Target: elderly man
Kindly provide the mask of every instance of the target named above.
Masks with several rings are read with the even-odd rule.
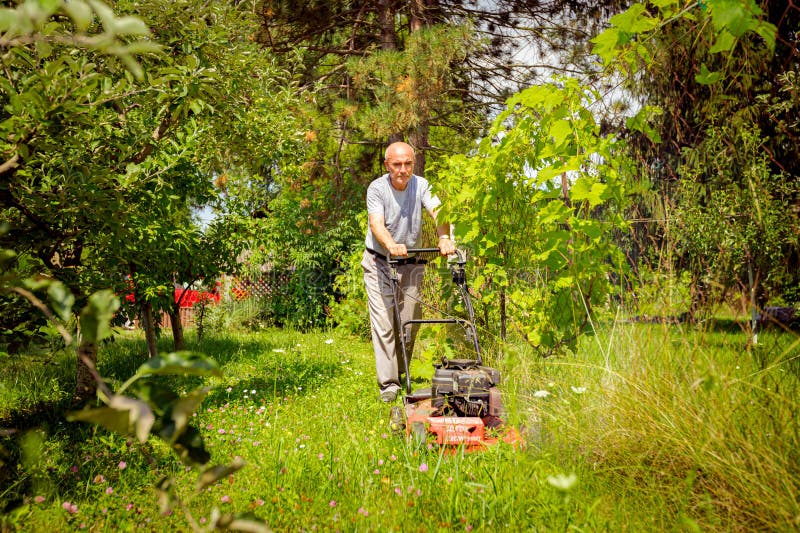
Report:
[[[399,335],[403,333],[395,322],[393,310],[393,288],[386,256],[408,257],[407,249],[415,247],[420,239],[423,207],[435,221],[440,200],[431,193],[429,183],[424,178],[413,174],[414,150],[407,143],[395,142],[386,148],[384,164],[388,173],[374,180],[369,186],[366,198],[369,224],[365,241],[366,249],[362,262],[367,296],[380,397],[383,402],[394,401],[400,390],[400,376],[404,368]],[[420,287],[424,272],[424,265],[410,262],[397,266],[400,291],[398,304],[402,321],[421,318]],[[456,252],[449,234],[449,223],[437,225],[438,247],[442,256]],[[406,346],[408,355],[412,353],[417,326],[413,325],[408,333]]]

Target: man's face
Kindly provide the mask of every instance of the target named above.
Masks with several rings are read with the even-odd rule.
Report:
[[[400,146],[390,150],[385,161],[385,167],[389,173],[392,186],[398,190],[405,190],[413,172],[414,157],[413,152],[410,148]]]

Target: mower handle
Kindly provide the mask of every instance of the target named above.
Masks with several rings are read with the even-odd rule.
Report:
[[[438,253],[440,252],[439,248],[435,247],[430,247],[428,248],[407,248],[407,252],[410,254],[419,253]],[[457,255],[458,259],[457,262],[460,264],[465,264],[466,262],[464,256],[460,250],[456,249],[451,255]],[[392,262],[400,260],[405,258],[402,256],[394,256],[390,254],[387,254],[387,262]]]
[[[474,320],[474,313],[466,284],[465,267],[466,261],[465,254],[457,249],[451,255],[457,255],[456,265],[450,265],[453,281],[457,286],[463,302],[467,310],[469,320],[447,319],[415,319],[405,322],[401,320],[399,309],[397,305],[399,280],[395,267],[405,257],[388,254],[385,257],[387,262],[392,268],[391,278],[393,282],[394,300],[393,308],[395,320],[399,324],[402,332],[399,336],[405,369],[406,387],[408,395],[412,392],[408,356],[406,351],[405,332],[406,326],[414,324],[433,323],[457,323],[470,330],[467,335],[471,336],[476,352],[478,365],[483,364]],[[407,248],[408,254],[429,253],[440,253],[439,247],[429,248]]]

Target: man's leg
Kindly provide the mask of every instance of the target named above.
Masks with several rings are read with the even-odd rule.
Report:
[[[421,287],[425,269],[424,265],[411,264],[399,267],[400,278],[399,282],[400,288],[399,301],[401,320],[405,322],[422,317],[421,296]],[[412,357],[417,333],[419,329],[419,324],[412,324],[405,328],[406,352],[409,366]],[[405,369],[399,337],[397,337],[397,353],[398,375],[405,373]],[[398,335],[400,328],[398,327]]]
[[[368,302],[372,340],[376,365],[377,382],[381,393],[397,393],[400,389],[395,337],[393,299],[393,288],[388,267],[385,262],[378,260],[371,254],[365,252],[361,264],[364,271],[364,279]]]

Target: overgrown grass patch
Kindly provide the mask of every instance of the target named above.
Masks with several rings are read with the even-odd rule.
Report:
[[[795,496],[800,488],[797,409],[798,376],[795,368],[799,351],[796,335],[771,331],[760,336],[759,345],[748,350],[745,334],[682,326],[615,326],[584,342],[582,351],[576,357],[533,363],[532,368],[550,381],[539,384],[539,397],[531,409],[544,448],[556,447],[583,456],[593,470],[591,479],[640,504],[644,502],[658,510],[667,521],[659,525],[718,530],[791,530],[800,523],[800,509]]]

